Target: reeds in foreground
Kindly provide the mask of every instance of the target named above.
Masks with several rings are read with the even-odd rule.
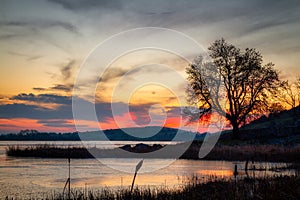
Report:
[[[267,177],[255,179],[253,178],[248,178],[238,179],[237,181],[225,179],[213,178],[208,182],[202,183],[195,177],[191,178],[189,183],[182,187],[174,189],[166,188],[168,187],[144,188],[140,188],[136,187],[131,193],[130,188],[118,190],[117,191],[106,188],[99,190],[91,190],[87,191],[84,189],[78,189],[72,190],[71,199],[78,200],[154,200],[193,200],[195,199],[200,200],[223,199],[221,200],[234,199],[240,200],[255,199],[294,200],[300,199],[300,176],[279,176],[275,177]],[[55,193],[43,198],[49,200],[56,200],[67,199],[67,197],[62,195],[63,194]],[[35,200],[40,198],[31,198]],[[14,199],[12,198],[7,198],[8,199]]]

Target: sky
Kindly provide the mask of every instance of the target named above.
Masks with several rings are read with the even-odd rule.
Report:
[[[272,62],[281,73],[281,79],[294,80],[300,73],[300,2],[296,0],[279,1],[267,0],[230,0],[226,1],[216,0],[199,1],[184,0],[180,1],[176,0],[153,1],[143,0],[34,0],[0,0],[0,133],[17,132],[23,129],[35,129],[41,131],[49,131],[64,132],[75,131],[72,109],[72,99],[74,86],[81,68],[92,51],[109,38],[116,34],[133,29],[147,27],[157,27],[175,30],[191,38],[205,49],[216,39],[224,38],[229,42],[243,49],[248,47],[257,49],[261,52],[265,63]],[[130,52],[113,60],[109,67],[100,64],[96,66],[103,74],[93,71],[93,77],[99,79],[94,96],[81,91],[77,99],[87,105],[94,102],[98,121],[85,117],[78,119],[80,130],[110,129],[122,127],[143,126],[149,125],[175,127],[181,127],[182,120],[180,116],[182,104],[178,102],[185,97],[185,83],[174,76],[163,66],[167,66],[185,78],[185,69],[190,63],[181,57],[165,51],[154,49],[142,49]],[[167,87],[161,84],[140,84],[136,81],[140,78],[168,81]],[[110,55],[126,43],[126,37],[118,45],[112,46],[107,50],[106,55]],[[159,40],[163,43],[168,43],[169,39],[168,35],[161,35]],[[186,52],[190,59],[202,52]],[[90,87],[89,83],[91,76],[86,76],[86,88]],[[136,38],[137,42],[153,37],[150,32],[148,38]],[[112,107],[118,108],[118,112],[112,115]],[[137,86],[133,91],[127,91],[132,85]],[[183,44],[172,44],[179,47]]]

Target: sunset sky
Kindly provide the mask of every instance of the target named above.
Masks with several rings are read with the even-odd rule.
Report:
[[[159,27],[171,29],[181,32],[194,40],[206,49],[215,40],[223,37],[229,42],[243,49],[247,47],[255,48],[261,52],[264,58],[264,63],[273,62],[276,68],[281,71],[281,78],[293,80],[300,74],[300,4],[298,0],[279,1],[267,0],[244,1],[240,0],[216,1],[162,0],[124,0],[0,0],[0,133],[15,132],[24,129],[36,129],[40,131],[53,131],[62,132],[75,131],[72,112],[72,96],[73,86],[81,65],[95,47],[113,35],[135,28],[148,27]],[[184,81],[177,79],[165,70],[161,65],[169,66],[185,78],[185,69],[189,64],[186,60],[167,52],[149,49],[132,52],[113,61],[110,66],[101,77],[101,81],[97,87],[95,105],[101,129],[151,125],[175,127],[179,127],[181,106],[177,98],[185,98],[185,88]],[[114,89],[119,82],[126,74],[128,84],[133,84],[139,76],[158,77],[169,81],[169,89],[159,84],[142,85],[133,92],[129,102],[122,95],[126,87],[121,88],[116,99],[112,98]],[[83,130],[95,130],[98,126],[98,122],[83,117],[80,121]],[[83,92],[79,99],[89,104],[92,98]],[[121,110],[113,116],[111,112],[111,105],[117,106]],[[161,35],[161,41],[168,41],[168,36]],[[201,52],[190,52],[191,59]],[[123,108],[128,106],[130,103],[130,112],[125,112]],[[152,121],[148,113],[150,108]],[[137,70],[143,64],[144,68]],[[111,49],[118,49],[117,45]],[[105,66],[96,66],[100,68]]]

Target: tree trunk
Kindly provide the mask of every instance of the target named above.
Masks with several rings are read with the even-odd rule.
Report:
[[[237,123],[232,123],[233,128],[232,133],[232,139],[240,139],[239,127],[238,127]]]

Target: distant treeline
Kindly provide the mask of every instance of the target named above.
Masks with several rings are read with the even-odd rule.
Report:
[[[5,141],[5,140],[10,141],[78,141],[80,140],[79,136],[77,132],[69,133],[65,133],[45,132],[40,132],[36,130],[23,130],[18,133],[2,134],[0,136],[0,140]]]
[[[4,134],[0,135],[0,140],[5,141],[83,141],[81,140],[90,141],[101,141],[105,140],[116,141],[173,141],[171,140],[180,141],[185,141],[194,139],[199,140],[203,139],[205,135],[182,130],[178,129],[162,127],[160,130],[156,127],[145,127],[141,128],[133,128],[119,129],[115,129],[100,131],[83,132],[81,133],[78,132],[68,133],[40,132],[36,130],[23,130],[17,133]],[[126,134],[127,130],[129,133],[133,133],[133,135]],[[159,130],[157,134],[157,130]]]

